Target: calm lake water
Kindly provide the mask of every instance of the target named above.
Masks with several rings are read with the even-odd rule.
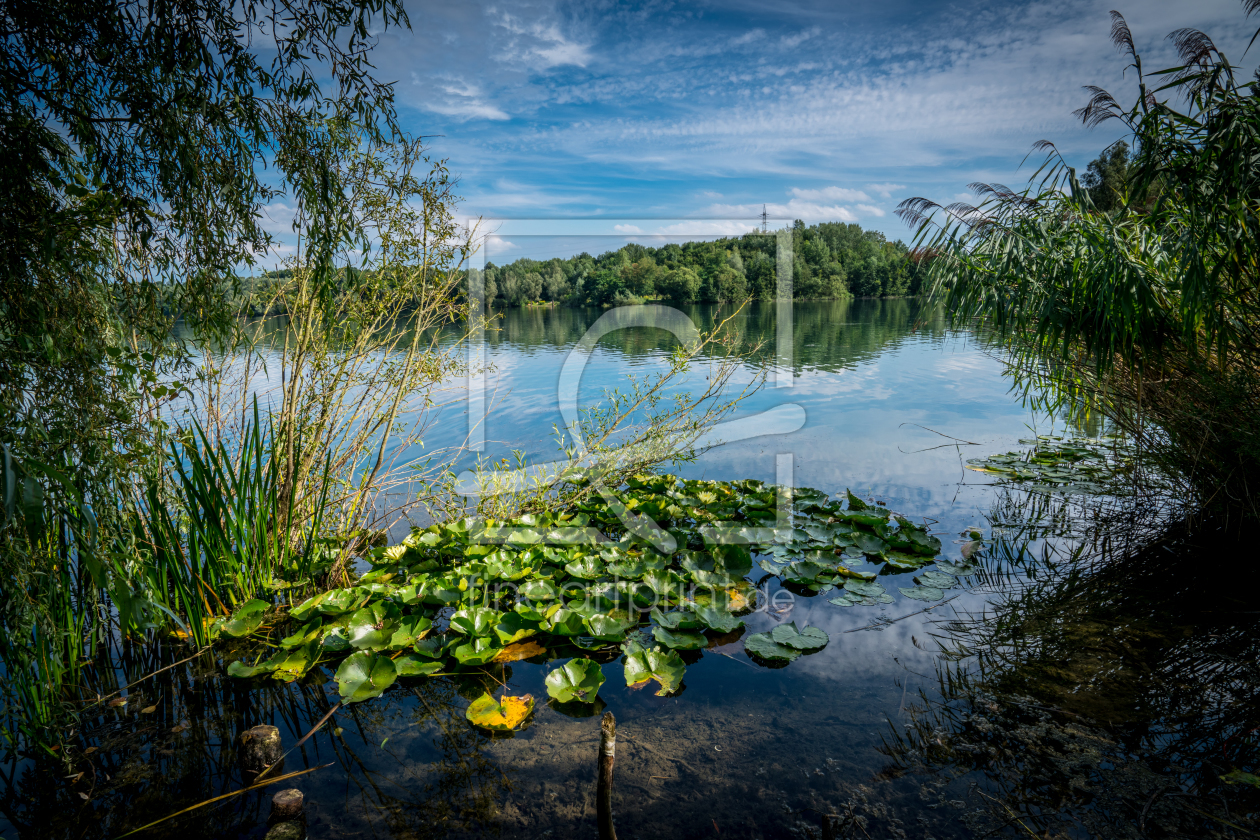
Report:
[[[543,680],[551,665],[516,662],[501,675],[510,693],[540,697],[532,723],[524,731],[498,737],[470,727],[463,716],[467,703],[496,682],[490,677],[401,681],[378,699],[348,707],[285,762],[286,772],[324,766],[291,782],[306,793],[312,838],[593,837],[597,711],[614,711],[619,730],[614,808],[621,838],[817,837],[823,814],[865,818],[868,836],[976,837],[964,820],[980,801],[966,793],[985,773],[953,763],[956,772],[910,772],[897,738],[917,739],[916,756],[942,735],[914,711],[942,700],[944,622],[976,616],[1002,588],[991,567],[934,608],[900,595],[913,573],[885,584],[895,602],[882,606],[841,608],[820,597],[795,596],[780,614],[756,613],[746,617],[748,635],[788,620],[823,628],[832,639],[825,649],[780,668],[761,667],[745,654],[740,640],[689,654],[683,691],[666,699],[626,687],[618,660],[607,661],[599,709],[579,718],[547,706]],[[738,417],[755,418],[779,406],[799,406],[805,421],[797,431],[748,437],[712,450],[679,470],[685,477],[776,480],[776,465],[789,455],[794,482],[838,495],[847,489],[918,521],[926,520],[942,539],[947,560],[958,560],[965,530],[992,532],[995,510],[1013,500],[963,465],[965,460],[1019,449],[1018,440],[1049,430],[1048,421],[1021,405],[1001,364],[972,334],[947,331],[939,314],[922,317],[914,300],[857,301],[796,303],[791,328],[792,367],[740,406]],[[130,703],[90,723],[100,781],[91,802],[83,802],[46,777],[18,767],[0,822],[0,836],[112,837],[240,785],[229,749],[243,730],[261,722],[278,725],[288,746],[300,739],[337,699],[336,683],[313,678],[296,685],[249,689],[222,677],[209,658],[135,688]],[[522,448],[534,459],[553,459],[552,425],[560,423],[556,384],[568,351],[602,312],[567,309],[507,311],[487,338],[494,406],[485,427],[488,454]],[[602,340],[581,381],[584,405],[628,374],[657,371],[674,341],[659,329],[635,328]],[[273,788],[205,808],[136,836],[261,838]],[[425,438],[431,448],[455,444],[468,430],[462,406],[453,404]],[[748,336],[774,340],[774,307],[753,306],[737,319]],[[712,322],[714,311],[699,306],[687,312],[702,326]]]

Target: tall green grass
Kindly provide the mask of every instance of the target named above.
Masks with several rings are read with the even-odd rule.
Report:
[[[5,552],[5,597],[0,608],[0,737],[9,750],[47,749],[58,741],[53,730],[101,692],[111,692],[115,660],[123,640],[147,641],[169,632],[198,648],[212,641],[216,622],[248,599],[283,600],[306,595],[329,549],[322,531],[331,482],[327,464],[318,485],[301,494],[281,494],[284,450],[256,405],[235,440],[213,440],[196,421],[172,441],[160,474],[149,476],[140,486],[99,488],[87,494],[75,484],[73,464],[57,468],[14,457],[6,446],[0,466],[0,551]]]

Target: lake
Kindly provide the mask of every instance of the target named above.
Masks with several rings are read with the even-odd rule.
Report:
[[[984,803],[967,792],[987,774],[935,756],[954,771],[910,772],[944,730],[924,728],[928,707],[949,703],[940,678],[954,657],[942,653],[952,631],[1027,580],[1027,569],[998,551],[945,600],[929,604],[903,596],[915,573],[881,577],[893,603],[844,607],[795,591],[745,618],[749,635],[788,621],[822,628],[831,639],[825,648],[782,667],[767,667],[746,655],[738,638],[688,654],[683,688],[667,698],[627,687],[616,656],[603,656],[606,681],[588,715],[547,706],[543,678],[556,663],[517,662],[493,674],[400,682],[375,700],[349,706],[286,760],[285,772],[321,767],[291,782],[307,795],[310,837],[594,837],[594,774],[600,710],[615,712],[619,735],[614,806],[621,838],[818,837],[823,814],[841,822],[861,817],[871,836],[974,837],[966,817]],[[688,478],[776,480],[787,464],[794,483],[843,497],[846,490],[929,526],[943,541],[945,560],[958,561],[971,529],[991,535],[1010,521],[1000,513],[1029,502],[965,466],[967,460],[1021,449],[1020,440],[1052,431],[1051,421],[1023,406],[993,349],[969,332],[948,330],[940,313],[923,313],[913,299],[795,303],[790,332],[791,362],[737,409],[745,432],[774,409],[791,406],[804,425],[735,439],[678,468]],[[336,682],[314,676],[296,684],[256,688],[225,678],[208,657],[134,688],[128,704],[92,719],[85,736],[98,746],[99,786],[85,803],[27,767],[10,780],[0,836],[112,836],[240,786],[228,749],[247,727],[275,724],[291,746],[337,701]],[[503,312],[487,336],[488,389],[495,396],[484,428],[485,452],[495,457],[517,448],[537,460],[554,459],[553,424],[560,424],[557,384],[568,353],[601,311],[540,307]],[[581,403],[587,406],[628,374],[658,371],[674,342],[661,330],[638,326],[606,336],[592,355],[581,382]],[[270,795],[285,784],[194,812],[138,836],[262,838]],[[512,695],[532,694],[539,702],[525,730],[500,736],[472,728],[463,715],[469,702],[501,681]],[[439,414],[425,441],[430,449],[454,445],[467,434],[467,417],[458,401]],[[746,337],[775,341],[776,307],[754,304],[735,318]],[[136,653],[129,672],[142,675],[177,652]],[[719,313],[699,306],[682,310],[704,328]],[[771,592],[781,588],[763,566],[751,578]]]

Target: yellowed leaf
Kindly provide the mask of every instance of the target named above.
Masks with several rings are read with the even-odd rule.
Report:
[[[491,694],[485,694],[470,704],[466,712],[467,719],[476,726],[497,731],[510,731],[515,729],[526,721],[534,709],[534,699],[530,694],[519,697],[505,696],[497,702]]]
[[[157,705],[153,705],[148,707],[141,709],[141,714],[150,714],[154,713],[157,709]]]
[[[127,698],[123,697],[119,697],[112,700],[107,704],[110,707],[117,707],[125,705],[127,702]]]
[[[83,752],[84,755],[89,755],[97,750],[97,746],[88,746]]]
[[[530,658],[545,653],[545,648],[535,640],[527,640],[509,645],[504,648],[493,658],[492,662],[499,663],[513,662]]]
[[[728,609],[732,612],[739,612],[748,608],[749,602],[747,596],[737,589],[732,588],[725,591],[728,597]]]

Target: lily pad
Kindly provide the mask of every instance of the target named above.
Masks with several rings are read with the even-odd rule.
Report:
[[[886,594],[886,591],[882,585],[875,581],[847,580],[844,585],[845,590],[854,594],[866,597],[876,597]]]
[[[551,634],[561,636],[575,636],[584,635],[587,631],[583,616],[573,610],[565,609],[559,609],[549,620],[547,629]]]
[[[493,639],[481,637],[470,640],[453,648],[452,653],[460,664],[473,666],[485,664],[492,661],[501,649]]]
[[[530,694],[519,697],[505,696],[498,700],[489,694],[484,694],[470,704],[466,711],[466,717],[473,725],[494,731],[513,731],[525,723],[533,712],[534,700]]]
[[[889,594],[883,594],[875,596],[865,596],[850,592],[846,592],[836,598],[829,599],[829,603],[842,607],[861,606],[873,606],[883,604],[893,603],[894,599]]]
[[[588,556],[568,563],[565,567],[565,571],[573,577],[586,580],[593,580],[602,576],[605,572],[605,567],[598,557]]]
[[[295,648],[310,642],[318,638],[321,632],[322,628],[321,622],[317,620],[308,623],[300,628],[291,635],[282,639],[280,643],[283,648]]]
[[[494,633],[502,645],[509,645],[536,634],[540,629],[540,621],[531,620],[516,612],[511,612],[503,615],[502,619],[494,628]]]
[[[337,669],[335,676],[343,703],[359,702],[379,696],[387,688],[395,682],[397,673],[394,663],[387,657],[365,651],[359,651],[346,658]]]
[[[770,632],[763,632],[746,637],[744,641],[745,650],[749,653],[766,660],[792,662],[802,654],[799,650],[779,643],[774,640]]]
[[[729,633],[743,626],[744,622],[728,611],[710,606],[706,606],[696,609],[697,618],[709,629],[721,633]]]
[[[707,641],[703,635],[697,632],[681,631],[674,632],[661,627],[653,627],[652,632],[652,637],[668,648],[682,650],[700,649],[706,647]]]
[[[411,647],[432,628],[432,622],[429,618],[419,615],[408,615],[402,617],[390,641],[389,649],[396,650]]]
[[[382,650],[389,646],[395,632],[400,626],[400,618],[397,608],[386,602],[375,602],[352,614],[347,630],[351,647],[362,650]]]
[[[592,637],[604,641],[621,641],[629,630],[636,626],[637,621],[628,617],[623,618],[598,614],[585,619]]]
[[[797,650],[806,651],[814,651],[825,647],[829,640],[828,635],[819,628],[811,626],[798,629],[794,622],[778,625],[770,633],[771,638],[778,643]]]
[[[457,611],[452,615],[449,626],[451,630],[468,636],[479,637],[485,637],[491,635],[495,626],[501,621],[502,614],[495,610],[487,607],[471,607]]]
[[[498,652],[492,661],[496,663],[505,663],[529,659],[546,653],[546,648],[535,639],[527,639],[527,640],[508,645]]]
[[[606,679],[598,663],[587,659],[573,659],[561,667],[550,671],[545,678],[545,684],[549,695],[562,704],[577,700],[584,702],[594,702],[600,688]]]
[[[624,671],[625,680],[628,686],[635,687],[643,684],[650,680],[656,680],[660,686],[657,695],[663,696],[674,692],[680,686],[685,670],[685,665],[679,655],[672,650],[646,649],[636,642],[629,642],[622,648],[625,654]]]
[[[270,658],[254,665],[247,665],[242,661],[235,661],[230,664],[227,669],[227,674],[235,678],[252,678],[264,674],[268,674],[275,670],[276,665]]]
[[[936,601],[940,600],[944,597],[944,593],[942,589],[930,586],[916,586],[911,588],[900,588],[901,593],[908,598],[925,601]]]
[[[558,588],[551,581],[539,580],[531,580],[521,585],[518,590],[521,595],[535,601],[554,600],[559,598],[560,593]]]
[[[400,656],[393,661],[395,666],[397,675],[402,677],[428,676],[442,671],[443,663],[423,657],[418,654],[413,653]]]
[[[265,612],[272,606],[267,602],[256,599],[247,602],[237,610],[231,618],[220,625],[220,631],[228,636],[239,638],[251,634],[261,626]]]
[[[697,630],[704,626],[702,620],[694,613],[689,610],[680,610],[664,613],[657,609],[653,609],[650,613],[651,619],[658,625],[670,630]]]
[[[957,578],[944,572],[934,571],[926,571],[915,576],[914,581],[919,584],[928,587],[933,587],[944,590],[957,586]]]

